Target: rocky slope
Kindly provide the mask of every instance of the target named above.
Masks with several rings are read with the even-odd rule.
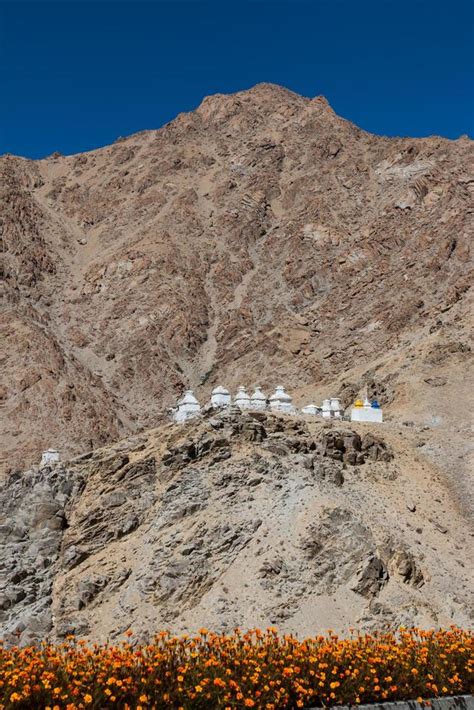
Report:
[[[182,114],[159,131],[146,131],[89,153],[31,161],[11,156],[0,158],[1,230],[6,304],[2,314],[3,469],[20,470],[37,461],[41,450],[52,445],[71,455],[158,424],[185,384],[205,398],[215,383],[273,386],[280,380],[295,392],[297,401],[341,392],[347,401],[367,381],[395,418],[435,427],[443,445],[432,453],[447,470],[466,465],[465,433],[458,414],[469,409],[464,378],[469,377],[469,251],[472,142],[467,138],[390,139],[371,135],[337,116],[322,97],[309,100],[276,86],[263,84],[236,95],[208,97],[193,113]]]
[[[111,637],[131,625],[141,632],[166,625],[178,631],[205,624],[217,628],[273,623],[305,634],[320,628],[400,622],[427,624],[466,623],[469,616],[468,528],[472,521],[472,282],[472,140],[379,138],[336,116],[323,97],[307,99],[266,83],[237,95],[207,97],[195,112],[181,115],[159,131],[147,131],[86,154],[32,161],[12,156],[0,157],[0,229],[2,249],[1,384],[2,412],[0,494],[0,623],[6,636],[19,632],[22,642],[47,633],[60,638],[71,627],[84,636]],[[229,387],[285,384],[299,405],[338,394],[348,406],[365,385],[383,404],[386,424],[374,430],[342,424],[337,433],[317,422],[232,417],[215,423],[208,419],[181,429],[167,425],[166,413],[184,387],[192,387],[203,402],[218,382]],[[58,447],[67,463],[48,473],[34,469],[43,448]],[[384,438],[386,448],[365,435]]]
[[[354,425],[231,410],[218,415],[212,413],[185,426],[169,425],[43,471],[32,469],[23,475],[12,474],[0,489],[0,507],[6,514],[0,528],[0,636],[10,643],[25,643],[41,638],[61,639],[70,633],[90,639],[116,639],[131,626],[138,638],[145,639],[158,630],[193,631],[204,625],[217,630],[277,624],[281,629],[305,635],[329,628],[346,631],[352,626],[368,630],[398,624],[440,625],[472,623],[474,581],[472,551],[463,518],[453,507],[445,484],[415,448],[416,432],[392,426]]]

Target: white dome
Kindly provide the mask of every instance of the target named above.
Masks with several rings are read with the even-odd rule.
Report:
[[[194,395],[192,390],[186,390],[182,399],[178,401],[178,406],[191,404],[192,405],[199,405],[198,401]]]
[[[267,404],[267,400],[265,394],[261,391],[260,387],[256,386],[251,398],[251,407],[255,409],[266,409]]]
[[[213,390],[211,396],[211,405],[216,408],[226,407],[230,405],[231,401],[231,397],[229,391],[225,388],[221,386],[216,386]]]
[[[59,451],[55,449],[50,448],[42,453],[40,464],[40,468],[41,467],[52,464],[58,463],[60,460]]]
[[[212,395],[229,395],[229,390],[228,390],[224,387],[220,386],[216,386],[212,391]]]
[[[250,398],[246,391],[245,387],[240,386],[234,399],[234,404],[242,408],[250,408]]]
[[[270,398],[270,406],[273,410],[285,412],[290,413],[294,413],[294,409],[291,396],[287,393],[285,391],[283,386],[277,386],[275,392]]]
[[[292,399],[290,395],[285,392],[284,386],[277,386],[274,393],[270,398],[270,401],[275,401],[287,403],[291,403]]]

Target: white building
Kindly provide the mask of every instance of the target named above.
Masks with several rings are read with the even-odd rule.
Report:
[[[249,396],[246,391],[245,387],[240,386],[234,399],[234,404],[241,409],[251,409],[251,401]]]
[[[322,410],[322,416],[325,418],[330,418],[332,417],[332,413],[331,400],[329,399],[325,399],[324,401],[323,399]]]
[[[44,466],[53,465],[59,462],[60,458],[59,451],[51,448],[42,453],[40,464],[40,468],[43,468]]]
[[[200,414],[201,408],[198,401],[191,390],[187,390],[181,400],[178,400],[177,409],[174,413],[173,418],[175,422],[181,423]]]
[[[211,396],[211,405],[216,408],[228,407],[231,403],[231,396],[228,390],[222,386],[218,386],[213,389]]]
[[[295,409],[292,403],[292,399],[290,395],[285,392],[284,386],[277,386],[274,394],[270,398],[270,408],[275,411],[279,411],[289,413],[294,413]]]
[[[342,419],[344,411],[339,398],[329,398],[324,400],[323,399],[322,410],[322,416],[325,418],[329,418]]]
[[[310,415],[317,416],[321,414],[321,408],[317,406],[314,404],[309,404],[301,409],[301,413],[305,415]]]
[[[381,407],[376,400],[371,403],[367,397],[363,401],[359,399],[355,402],[351,410],[351,421],[362,422],[368,422],[383,423],[383,415]]]
[[[267,399],[265,395],[262,391],[257,385],[251,397],[251,408],[257,410],[265,410],[267,406]]]
[[[344,411],[343,407],[342,407],[340,399],[336,398],[331,398],[330,402],[331,412],[333,417],[337,419],[342,419]]]

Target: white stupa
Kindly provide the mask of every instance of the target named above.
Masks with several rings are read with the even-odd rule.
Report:
[[[330,403],[332,416],[338,419],[342,419],[344,411],[339,398],[331,398]]]
[[[351,421],[383,423],[383,413],[376,399],[370,402],[366,392],[365,400],[357,399],[351,410]]]
[[[325,418],[330,418],[332,417],[332,413],[331,400],[329,399],[325,399],[324,401],[323,399],[322,410],[322,416]]]
[[[245,387],[240,386],[234,399],[234,404],[241,409],[249,409],[251,406],[251,401],[249,396],[246,391]]]
[[[213,389],[211,396],[211,405],[216,408],[228,407],[231,403],[231,396],[228,390],[222,386],[218,386]]]
[[[321,408],[318,407],[314,404],[309,404],[302,408],[300,412],[304,415],[318,416],[321,412]]]
[[[270,398],[270,408],[275,411],[279,411],[289,413],[294,413],[295,409],[292,403],[292,399],[290,395],[285,392],[284,386],[277,386],[275,392]]]
[[[267,405],[267,399],[265,395],[262,391],[259,386],[256,386],[254,391],[251,397],[251,408],[257,410],[265,410]]]
[[[51,448],[42,453],[40,464],[40,468],[42,468],[49,465],[53,465],[59,462],[60,458],[59,451]]]
[[[200,414],[201,408],[198,401],[191,390],[186,390],[181,400],[178,401],[177,408],[174,414],[173,418],[175,422],[181,423]]]

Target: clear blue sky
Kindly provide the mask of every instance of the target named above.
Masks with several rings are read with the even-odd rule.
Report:
[[[473,76],[473,44],[474,0],[239,0],[179,0],[136,2],[117,1],[47,2],[0,2],[0,78],[1,84],[0,151],[39,158],[52,152],[72,153],[111,143],[117,138],[143,129],[160,127],[181,111],[193,110],[208,93],[238,91],[262,81],[276,82],[307,96],[325,95],[337,113],[378,134],[423,136],[437,134],[453,138],[474,133]]]

